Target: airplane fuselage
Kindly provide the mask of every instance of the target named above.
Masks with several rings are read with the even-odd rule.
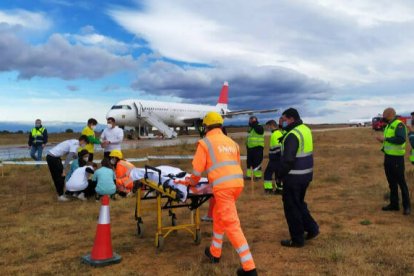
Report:
[[[146,123],[144,118],[152,113],[165,124],[171,127],[177,127],[194,126],[196,119],[201,119],[210,111],[216,111],[224,115],[226,111],[218,106],[207,105],[189,104],[170,102],[153,101],[133,99],[121,101],[114,105],[108,112],[106,116],[115,118],[117,125],[122,126],[136,127],[145,125]]]

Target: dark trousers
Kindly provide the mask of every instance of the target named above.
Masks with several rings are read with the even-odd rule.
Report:
[[[304,232],[312,233],[316,233],[320,230],[318,225],[311,215],[304,200],[306,192],[309,182],[293,182],[288,180],[283,182],[283,193],[282,197],[283,201],[285,215],[287,223],[288,223],[289,231],[292,241],[302,244],[304,243]]]
[[[95,153],[89,153],[88,160],[88,162],[93,162],[94,154]]]
[[[261,164],[263,160],[263,147],[257,147],[253,148],[248,148],[247,151],[247,169],[249,169],[253,166],[253,170],[261,170]]]
[[[384,168],[388,183],[389,183],[390,193],[390,204],[392,207],[399,208],[399,204],[398,185],[401,191],[403,208],[405,209],[410,207],[410,201],[408,188],[405,179],[405,173],[404,156],[392,156],[386,154],[384,158]]]
[[[84,190],[83,191],[85,195],[85,197],[90,197],[95,195],[95,190],[97,183],[96,181],[88,180],[88,185],[86,189]]]
[[[278,170],[280,166],[280,159],[275,160],[271,159],[270,159],[264,173],[264,180],[267,181],[272,181],[273,177],[273,175],[275,176],[276,186],[277,189],[282,189],[282,184],[277,175],[278,174]]]
[[[66,177],[62,176],[63,170],[62,160],[58,157],[54,157],[50,155],[47,155],[46,158],[47,163],[58,195],[60,196],[63,195],[64,191],[64,182],[65,178]]]
[[[110,156],[110,151],[105,151],[104,154],[104,158],[110,158],[110,157],[109,154]]]

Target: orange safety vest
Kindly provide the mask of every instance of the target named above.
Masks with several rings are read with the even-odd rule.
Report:
[[[230,138],[223,134],[221,129],[217,128],[209,131],[204,139],[198,141],[198,147],[193,160],[193,174],[197,176],[201,176],[202,172],[207,172],[209,182],[213,188],[213,192],[219,190],[244,186],[243,176],[243,172],[240,165],[240,152],[238,144],[236,143]]]
[[[125,160],[120,160],[117,164],[115,169],[116,181],[117,186],[122,186],[130,190],[133,188],[133,181],[130,177],[130,173],[133,168],[135,168],[135,166],[131,163]]]

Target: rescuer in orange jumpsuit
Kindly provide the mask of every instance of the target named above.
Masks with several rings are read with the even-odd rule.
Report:
[[[112,150],[110,154],[110,160],[112,165],[114,166],[116,179],[116,185],[118,193],[122,196],[131,196],[133,187],[133,181],[130,176],[131,171],[135,166],[129,162],[123,159],[123,153],[119,150]]]
[[[198,142],[197,149],[192,163],[193,167],[193,174],[185,180],[177,180],[177,183],[188,185],[196,185],[199,181],[203,172],[207,172],[209,182],[213,187],[213,195],[216,201],[213,211],[213,237],[211,246],[205,249],[205,254],[212,263],[218,263],[222,252],[223,239],[225,234],[239,255],[242,267],[237,270],[237,275],[257,275],[254,261],[247,242],[240,225],[236,207],[236,201],[243,189],[244,184],[243,179],[243,172],[240,165],[240,153],[238,144],[224,134],[221,129],[223,124],[223,118],[218,112],[210,112],[204,117],[203,124],[206,128],[206,137]]]

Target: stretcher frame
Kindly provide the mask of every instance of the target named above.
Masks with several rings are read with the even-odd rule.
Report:
[[[144,178],[134,182],[134,187],[136,189],[136,195],[135,218],[137,222],[137,236],[141,238],[144,236],[144,225],[142,217],[142,201],[147,200],[156,200],[157,228],[155,235],[155,246],[158,250],[162,250],[164,245],[164,239],[174,231],[182,230],[189,232],[192,236],[194,241],[197,246],[201,242],[200,219],[199,207],[213,195],[209,194],[196,195],[188,193],[187,198],[185,202],[181,202],[176,191],[165,185],[161,181],[161,176],[162,172],[158,169],[147,165],[145,165],[145,173]],[[177,224],[177,217],[173,210],[177,208],[184,208],[187,207],[190,211],[190,223],[182,224]],[[171,226],[163,226],[162,219],[162,210],[168,210],[168,213],[171,218]],[[148,169],[149,169],[158,173],[158,183],[148,179]]]

